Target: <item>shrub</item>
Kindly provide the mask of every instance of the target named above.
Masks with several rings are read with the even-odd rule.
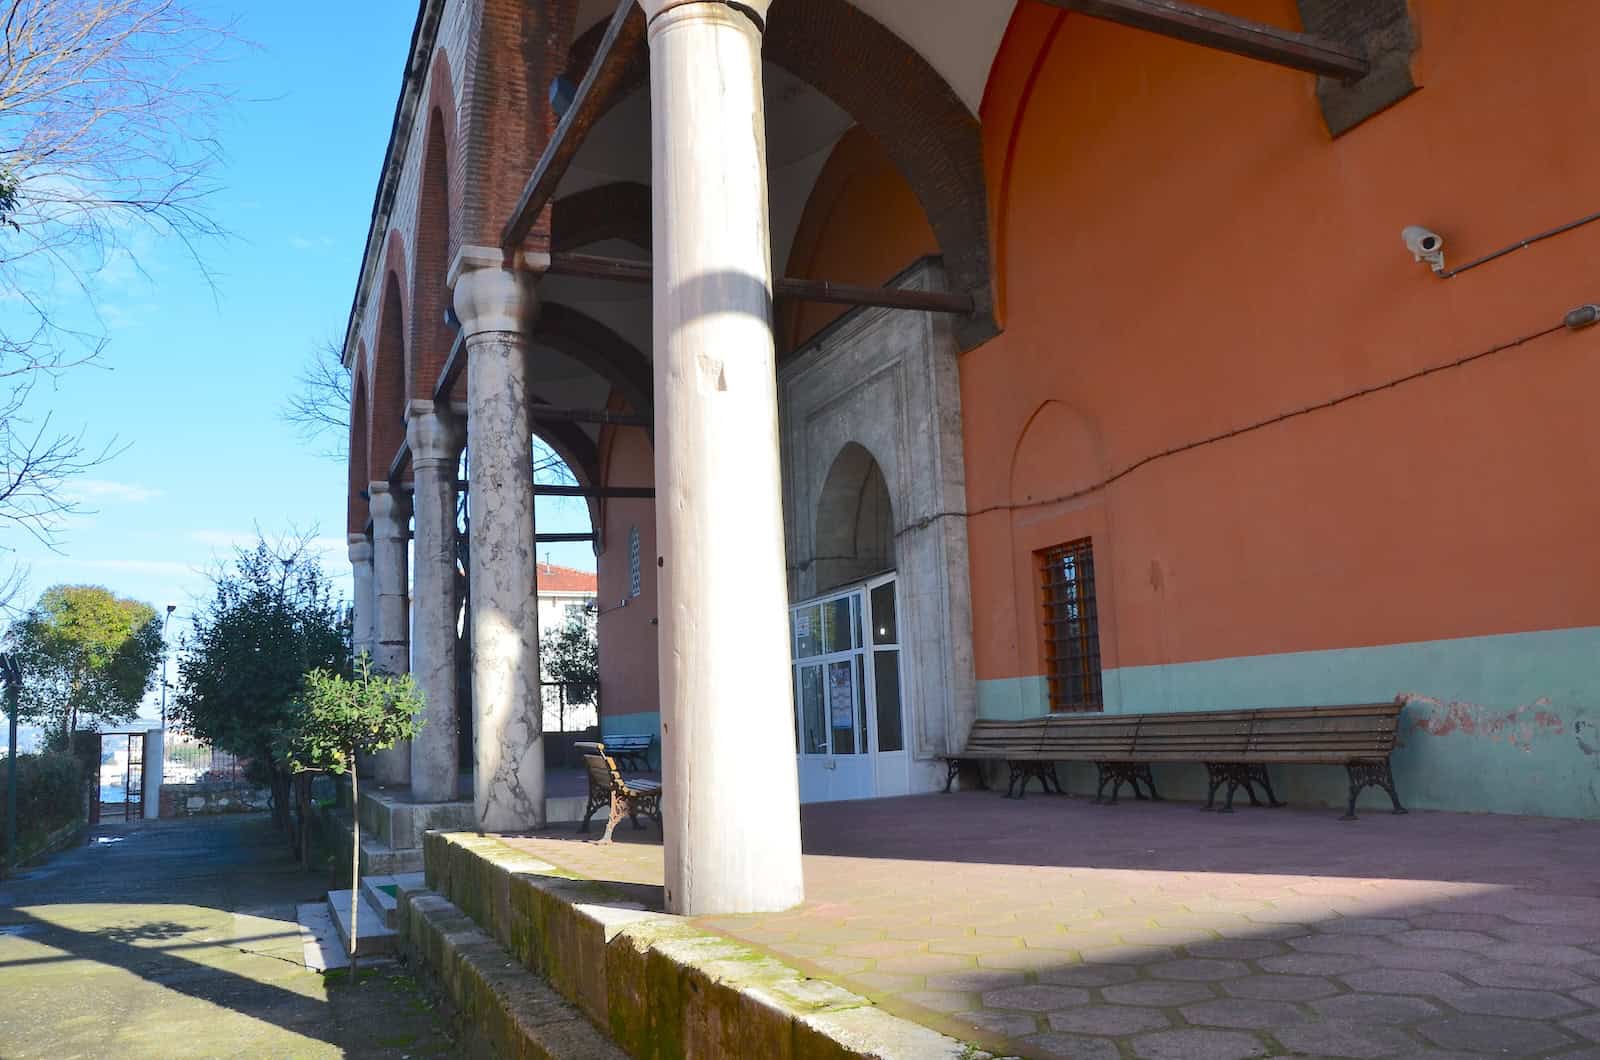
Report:
[[[35,755],[18,755],[17,760],[17,831],[19,848],[25,852],[44,837],[81,816],[83,769],[77,758],[68,754],[47,753]],[[9,859],[11,853],[6,850],[3,822],[5,793],[9,782],[7,756],[0,754],[0,853]]]

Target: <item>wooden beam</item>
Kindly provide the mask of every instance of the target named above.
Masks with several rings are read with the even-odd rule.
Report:
[[[655,499],[654,487],[599,487],[575,485],[563,485],[535,483],[533,491],[535,496],[617,499]],[[457,479],[455,485],[456,491],[461,493],[470,492],[469,480]],[[414,485],[406,484],[397,488],[403,492],[414,492]]]
[[[529,415],[541,420],[599,424],[622,427],[648,427],[652,424],[649,418],[633,414],[601,409],[558,408],[547,406],[533,406]]]
[[[535,539],[538,544],[551,543],[592,543],[596,537],[593,533],[537,533]]]
[[[601,109],[613,96],[612,88],[624,77],[631,62],[645,46],[645,25],[643,15],[635,0],[619,0],[613,16],[571,103],[542,154],[502,235],[501,242],[506,249],[520,247],[545,207],[553,197],[561,180],[601,113]]]
[[[1366,56],[1325,38],[1236,17],[1179,0],[1043,0],[1048,4],[1095,18],[1262,61],[1348,82],[1365,76],[1371,68]]]
[[[890,288],[873,288],[804,279],[784,278],[774,281],[774,296],[835,304],[878,307],[958,314],[974,313],[974,302],[970,296],[958,293]],[[652,278],[652,266],[648,262],[583,254],[554,253],[547,274],[636,283],[650,283]]]
[[[463,335],[458,330],[450,352],[433,391],[433,400],[438,401],[448,401],[458,378],[466,365],[466,349]]]

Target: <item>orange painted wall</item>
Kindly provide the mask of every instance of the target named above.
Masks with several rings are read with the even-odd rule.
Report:
[[[598,621],[602,712],[607,717],[657,711],[659,706],[656,626],[651,621],[657,617],[654,504],[652,500],[610,499],[604,501],[600,521],[604,536],[604,550],[598,559],[598,599],[601,611]],[[653,454],[647,434],[638,428],[607,429],[602,437],[603,462],[602,481],[609,487],[648,487],[653,485]],[[640,536],[641,596],[630,599],[629,527],[637,527]]]
[[[937,243],[915,194],[876,141],[857,126],[842,136],[819,176],[803,214],[790,255],[787,276],[872,286],[881,285],[921,256],[937,252]],[[792,350],[842,314],[846,307],[790,301],[780,304],[777,331],[780,350]]]
[[[1307,76],[1023,2],[996,60],[982,110],[1003,333],[961,359],[978,678],[1041,673],[1032,551],[1085,535],[1095,539],[1107,668],[1600,624],[1600,433],[1592,410],[1600,390],[1600,330],[1558,333],[1494,357],[1150,463],[1108,487],[1053,503],[1147,457],[1468,355],[1557,323],[1569,307],[1600,298],[1600,224],[1549,241],[1445,282],[1409,259],[1398,233],[1420,222],[1444,233],[1452,265],[1600,209],[1600,142],[1584,133],[1600,114],[1600,68],[1587,53],[1593,6],[1583,0],[1546,0],[1507,17],[1493,5],[1413,0],[1420,92],[1335,141],[1328,137]],[[854,134],[841,143],[807,212],[791,273],[878,283],[934,246],[919,210],[912,223],[883,203],[910,194]],[[1294,0],[1211,0],[1216,7],[1278,25],[1297,25]],[[821,306],[790,319],[790,339],[801,339],[835,314]]]

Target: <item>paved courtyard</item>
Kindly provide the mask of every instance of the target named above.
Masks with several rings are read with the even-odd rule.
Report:
[[[373,966],[357,986],[304,969],[295,903],[314,900],[329,884],[295,865],[282,838],[262,814],[106,825],[92,831],[89,843],[0,884],[0,1057],[11,1058],[350,1057],[396,1058],[457,1055],[457,1045],[430,997],[399,965]]]
[[[1020,803],[975,792],[806,807],[803,816],[808,902],[785,914],[705,919],[703,925],[757,945],[812,974],[836,980],[892,1011],[994,1050],[1026,1056],[1197,1060],[1289,1054],[1352,1057],[1481,1055],[1600,1057],[1600,823],[1421,812],[1400,817],[1369,811],[1357,822],[1341,822],[1336,811],[1245,809],[1231,816],[1204,813],[1192,805],[1131,803],[1101,808],[1083,799],[1033,796]],[[662,864],[658,835],[623,825],[609,848],[562,830],[506,840],[578,875],[616,882],[659,904]]]

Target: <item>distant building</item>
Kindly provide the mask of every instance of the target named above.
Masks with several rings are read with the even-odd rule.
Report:
[[[537,565],[535,582],[537,594],[538,623],[541,636],[562,626],[569,614],[582,612],[586,604],[597,595],[597,574],[592,571],[585,571],[544,562]]]

